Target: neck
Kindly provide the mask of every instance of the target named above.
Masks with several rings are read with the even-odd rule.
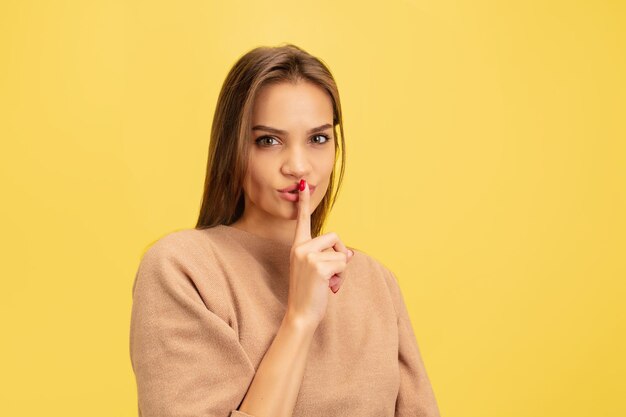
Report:
[[[295,234],[296,220],[286,220],[280,219],[271,220],[267,218],[264,218],[260,221],[256,221],[248,217],[243,216],[229,226],[240,229],[261,237],[277,241],[288,245],[292,245]]]

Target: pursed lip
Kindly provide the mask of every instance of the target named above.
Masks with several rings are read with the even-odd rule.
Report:
[[[297,190],[299,186],[299,183],[287,187],[279,190],[277,191],[282,192],[289,192],[295,190]],[[311,184],[308,184],[311,193],[315,190],[316,186]]]

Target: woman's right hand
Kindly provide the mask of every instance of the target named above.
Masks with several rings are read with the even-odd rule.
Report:
[[[310,193],[308,185],[305,181],[305,188],[299,192],[297,224],[293,243],[290,255],[290,269],[287,314],[294,319],[301,320],[310,325],[317,327],[323,318],[327,307],[330,287],[337,291],[343,282],[343,271],[354,253],[345,247],[336,233],[330,232],[312,239],[311,234]]]

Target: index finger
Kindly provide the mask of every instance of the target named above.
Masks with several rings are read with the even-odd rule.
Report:
[[[300,182],[298,197],[298,211],[296,229],[294,239],[294,245],[311,240],[310,199],[310,193],[308,185],[305,179],[301,179]]]

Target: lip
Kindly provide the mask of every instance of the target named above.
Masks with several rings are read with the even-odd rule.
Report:
[[[277,190],[282,198],[286,200],[291,202],[295,202],[299,200],[299,193],[290,193],[287,191],[292,190],[296,190],[298,186],[297,184],[292,186],[291,186],[281,190]],[[315,186],[313,185],[309,185],[310,195],[311,193],[312,195],[315,190]]]
[[[299,183],[297,183],[285,188],[278,190],[280,192],[287,192],[292,191],[298,189],[299,185]],[[316,186],[311,184],[308,184],[311,192],[312,192],[315,190]]]

